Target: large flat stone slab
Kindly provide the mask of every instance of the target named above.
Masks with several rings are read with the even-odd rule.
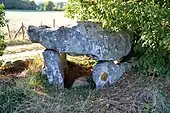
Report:
[[[108,32],[100,27],[95,23],[91,22],[87,22],[85,23],[78,23],[78,25],[69,28],[67,27],[61,27],[56,29],[48,28],[42,28],[33,26],[29,26],[28,30],[28,34],[32,42],[37,42],[43,45],[45,48],[55,50],[60,52],[67,53],[74,55],[89,55],[93,57],[94,59],[99,60],[113,60],[113,61],[127,55],[130,51],[131,49],[130,36],[129,34],[124,32],[118,33],[112,33]]]

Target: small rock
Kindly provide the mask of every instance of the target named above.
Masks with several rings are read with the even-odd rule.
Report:
[[[47,74],[46,71],[46,67],[44,65],[41,70],[41,75],[46,75]]]
[[[77,78],[73,84],[72,87],[77,87],[84,86],[88,86],[89,85],[88,81],[88,77],[79,77],[81,78]]]

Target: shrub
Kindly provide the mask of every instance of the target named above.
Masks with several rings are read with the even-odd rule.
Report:
[[[170,6],[169,2],[165,0],[165,2],[155,2],[152,0],[132,0],[128,1],[114,0],[116,1],[110,0],[69,0],[68,4],[67,4],[65,13],[67,17],[73,18],[77,17],[78,21],[85,21],[90,20],[101,23],[101,26],[106,29],[110,29],[112,31],[127,31],[133,34],[132,42],[132,46],[135,51],[135,59],[134,66],[139,72],[154,73],[162,75],[170,75],[170,51],[168,51],[168,46],[170,46],[170,10],[169,6]]]
[[[5,47],[4,36],[2,29],[5,25],[5,16],[4,9],[3,11],[4,5],[2,4],[0,4],[0,57],[3,53],[3,49],[4,50],[6,46]]]
[[[64,11],[66,9],[62,8],[58,8],[56,7],[52,9],[54,10],[52,11]]]

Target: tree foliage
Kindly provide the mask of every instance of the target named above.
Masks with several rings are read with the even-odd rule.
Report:
[[[57,8],[62,8],[63,10],[66,3],[64,2],[58,2],[56,5]]]
[[[170,75],[170,51],[167,49],[170,45],[170,7],[169,1],[166,0],[162,1],[158,1],[154,2],[153,0],[123,0],[125,1],[119,0],[69,0],[68,5],[67,3],[65,15],[71,18],[76,18],[80,21],[85,21],[90,20],[101,23],[101,27],[115,31],[122,31],[122,30],[130,32],[133,35],[132,42],[135,52],[135,58],[134,67],[140,72],[155,73],[163,75]]]
[[[63,11],[64,9],[64,5],[65,7],[66,2],[57,2],[56,5],[51,1],[45,2],[47,3],[42,3],[37,5],[34,1],[35,0],[0,0],[0,3],[3,3],[5,5],[5,9],[10,9],[25,10],[32,10],[47,11]]]
[[[49,1],[45,3],[44,6],[44,11],[52,11],[55,6],[53,2],[51,1]]]
[[[65,9],[65,5],[68,3],[64,2],[57,2],[55,7],[52,9],[55,11],[64,11]]]
[[[3,49],[4,50],[6,46],[5,45],[4,39],[4,35],[2,31],[2,29],[5,25],[5,15],[3,10],[4,6],[5,5],[0,4],[0,57],[3,53]]]
[[[0,3],[3,3],[5,5],[5,9],[16,9],[31,10],[36,10],[37,6],[35,2],[34,1],[24,0],[0,0]]]

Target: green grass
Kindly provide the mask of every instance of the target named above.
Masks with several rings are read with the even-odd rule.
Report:
[[[17,81],[11,81],[13,80],[6,82],[7,80],[0,85],[0,101],[1,99],[0,103],[1,107],[0,105],[0,112],[3,113],[9,113],[15,111],[15,109],[19,106],[20,106],[21,103],[29,99],[30,98],[31,90],[27,87],[28,86],[23,83],[25,82],[21,80]]]
[[[30,40],[27,39],[23,40],[17,39],[19,40],[15,40],[9,41],[11,40],[6,40],[6,44],[7,46],[5,50],[4,49],[4,54],[12,54],[24,52],[26,51],[39,50],[45,49],[41,44],[35,43],[31,43]]]
[[[31,41],[27,39],[21,40],[22,39],[19,39],[15,40],[7,40],[5,41],[8,47],[9,46],[14,46],[18,45],[31,44]]]
[[[10,49],[6,50],[8,49],[4,50],[4,54],[12,54],[19,53],[23,52],[37,50],[41,50],[45,48],[41,46],[31,46],[30,44],[30,47],[25,47],[19,48],[13,47],[13,49]]]
[[[93,89],[93,90],[89,87],[80,87],[76,88],[66,89],[60,87],[56,87],[49,84],[46,77],[38,73],[40,69],[43,64],[41,57],[36,56],[35,59],[29,67],[28,74],[30,75],[23,78],[15,78],[7,76],[1,75],[0,76],[0,113],[61,113],[90,113],[94,112],[99,113],[125,113],[129,112],[138,113],[169,113],[170,107],[170,92],[169,88],[170,84],[170,77],[160,77],[154,78],[151,76],[139,75],[134,73],[130,73],[126,74],[119,80],[117,84],[101,89]],[[86,57],[80,57],[77,59],[79,66],[84,64],[88,66],[91,65],[85,61],[90,60]],[[69,61],[76,62],[76,57],[69,57]]]
[[[68,113],[79,113],[83,112],[87,113],[96,112],[100,113],[107,112],[112,112],[116,113],[121,112],[121,113],[126,112],[132,112],[136,113],[140,112],[149,113],[168,113],[167,108],[169,108],[168,98],[166,93],[163,93],[163,91],[159,85],[164,85],[165,87],[169,85],[169,79],[165,79],[164,84],[161,83],[162,78],[156,79],[154,83],[149,77],[147,78],[142,76],[132,75],[127,78],[120,80],[120,82],[114,86],[109,87],[97,90],[97,89],[92,90],[89,88],[79,88],[65,89],[59,88],[49,85],[45,78],[39,74],[33,75],[27,78],[21,79],[14,79],[14,80],[0,85],[0,100],[1,105],[0,108],[0,112],[5,113],[13,112],[16,113],[26,112],[27,113]],[[32,81],[34,81],[34,85],[29,86]]]

